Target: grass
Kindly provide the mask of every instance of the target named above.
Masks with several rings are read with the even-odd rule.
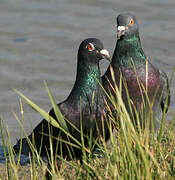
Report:
[[[146,119],[147,121],[145,129],[141,128],[139,112],[135,111],[138,124],[137,128],[132,122],[132,120],[127,111],[121,97],[121,87],[119,90],[116,85],[113,87],[116,98],[111,94],[107,94],[108,98],[111,102],[117,114],[117,118],[113,115],[106,100],[106,105],[110,113],[103,118],[114,124],[116,133],[112,133],[112,130],[110,129],[111,135],[110,139],[107,143],[104,141],[104,137],[101,137],[101,144],[98,144],[101,157],[95,155],[91,156],[91,150],[84,146],[84,135],[81,126],[78,130],[81,134],[81,142],[79,142],[70,134],[65,121],[57,106],[51,93],[46,83],[45,83],[52,105],[57,115],[57,118],[62,121],[57,122],[44,111],[22,94],[20,92],[16,91],[32,108],[38,112],[48,121],[54,126],[58,128],[65,133],[69,138],[73,138],[75,143],[74,145],[80,147],[83,151],[83,165],[77,160],[66,161],[61,156],[62,162],[60,170],[58,169],[56,160],[52,152],[52,143],[50,144],[51,150],[51,154],[49,158],[50,163],[50,167],[42,160],[32,144],[32,154],[30,157],[30,163],[26,166],[22,166],[19,161],[21,154],[19,154],[19,158],[15,162],[15,155],[13,151],[9,132],[2,120],[0,124],[2,141],[4,149],[5,161],[5,169],[0,172],[0,179],[46,179],[46,174],[52,176],[52,179],[97,179],[101,180],[106,179],[149,179],[173,179],[175,175],[175,116],[169,123],[162,123],[158,135],[158,139],[157,139],[150,135],[155,130],[148,127],[152,120],[152,105],[147,98],[150,110],[146,114]],[[26,137],[28,137],[23,128],[23,109],[22,104],[20,101],[21,109],[21,117],[19,118],[15,115],[16,118],[21,126],[21,138],[23,132]],[[164,111],[163,117],[161,121],[164,122],[166,116]],[[83,116],[80,120],[83,121]],[[111,127],[109,122],[109,129]]]

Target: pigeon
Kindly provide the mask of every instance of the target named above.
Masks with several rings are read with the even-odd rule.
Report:
[[[126,81],[122,85],[122,98],[126,108],[132,120],[138,125],[138,122],[136,122],[136,118],[135,109],[140,113],[140,119],[144,119],[140,123],[144,129],[146,121],[145,114],[148,114],[149,110],[148,102],[145,93],[146,89],[149,100],[153,103],[152,110],[153,114],[154,124],[155,135],[157,135],[157,131],[160,126],[163,111],[167,112],[170,102],[170,95],[169,84],[167,75],[156,67],[151,64],[150,58],[146,56],[142,48],[142,47],[139,35],[139,27],[135,16],[129,13],[123,13],[117,16],[117,31],[118,29],[116,46],[114,52],[110,66],[112,67],[114,72],[116,84],[120,87],[120,78],[122,77],[123,82]],[[109,66],[107,70],[102,77],[103,85],[105,89],[108,93],[113,91],[110,84],[111,82],[114,86],[110,68]],[[127,96],[126,85],[129,94],[130,104],[127,97]],[[130,110],[129,104],[133,107]],[[150,129],[153,127],[150,122]],[[166,96],[167,98],[167,104],[166,101]],[[145,106],[143,105],[145,101]]]
[[[105,132],[105,140],[109,139],[110,135],[107,124],[102,119],[105,112],[105,104],[103,99],[104,97],[103,89],[100,86],[100,82],[102,85],[99,63],[100,59],[104,59],[111,60],[108,51],[104,47],[102,43],[99,39],[93,38],[88,38],[83,41],[80,45],[78,52],[77,73],[75,82],[70,94],[69,95],[66,100],[58,104],[58,106],[62,114],[67,121],[66,121],[69,132],[73,137],[81,143],[81,134],[69,123],[72,123],[76,128],[80,129],[81,126],[80,119],[82,119],[82,128],[84,136],[84,143],[86,148],[89,148],[88,138],[85,138],[90,136],[91,131],[94,144],[99,137],[99,132],[102,136],[103,129]],[[53,155],[62,155],[63,158],[77,158],[81,159],[82,155],[82,149],[67,144],[67,140],[68,141],[73,144],[77,144],[70,138],[68,139],[67,135],[58,128],[50,125],[44,118],[34,129],[28,137],[30,141],[34,144],[41,157],[47,157],[47,155],[51,153],[50,144],[49,138],[51,138],[53,147]],[[26,138],[22,138],[22,154],[28,155],[30,151],[31,153],[30,147]],[[13,148],[16,154],[19,154],[20,140],[18,140],[16,144]],[[55,113],[53,109],[51,109],[48,114],[57,120]],[[104,122],[104,130],[103,126],[102,122]]]

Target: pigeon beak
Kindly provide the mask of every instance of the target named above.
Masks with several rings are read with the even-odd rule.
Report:
[[[117,28],[118,32],[117,35],[117,39],[120,39],[121,36],[125,34],[125,32],[127,29],[127,27],[125,26],[118,26]]]
[[[102,49],[100,52],[100,53],[104,59],[108,59],[106,60],[111,61],[111,59],[109,53],[106,49]]]

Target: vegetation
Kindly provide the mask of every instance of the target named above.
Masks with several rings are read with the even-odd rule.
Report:
[[[106,105],[110,113],[104,118],[114,124],[116,133],[111,133],[111,137],[108,143],[104,142],[104,137],[100,137],[101,143],[97,142],[99,148],[94,152],[84,147],[83,140],[84,135],[81,129],[79,130],[82,135],[82,141],[80,142],[75,141],[75,146],[79,146],[84,151],[83,156],[83,163],[75,159],[68,161],[59,156],[62,161],[59,170],[58,159],[51,154],[49,157],[50,167],[45,163],[39,155],[31,143],[32,153],[30,156],[30,162],[27,166],[20,165],[20,153],[18,157],[14,154],[9,132],[2,120],[0,124],[1,130],[1,135],[3,143],[5,160],[5,168],[4,172],[0,171],[0,179],[44,179],[49,176],[53,179],[97,179],[101,180],[108,179],[162,179],[173,179],[175,175],[175,116],[168,124],[165,120],[165,112],[163,112],[162,123],[157,138],[153,135],[154,133],[154,128],[149,129],[149,124],[153,122],[152,110],[152,106],[148,98],[149,106],[149,111],[145,114],[147,123],[145,128],[141,128],[140,121],[140,117],[138,112],[134,112],[136,113],[137,126],[132,123],[132,120],[127,111],[121,97],[121,90],[117,86],[113,87],[116,98],[111,94],[106,94],[113,106],[117,115],[113,114],[106,101]],[[16,91],[32,108],[38,112],[48,121],[54,126],[59,128],[67,134],[71,138],[73,138],[67,128],[65,121],[58,108],[50,91],[45,83],[53,107],[58,117],[62,121],[58,122],[52,118],[42,109],[32,102],[22,94],[20,92]],[[23,109],[21,101],[21,117],[19,118],[15,115],[17,120],[21,126],[21,138],[23,133],[27,138],[27,136],[23,128]],[[26,167],[27,167],[28,171],[26,171]]]

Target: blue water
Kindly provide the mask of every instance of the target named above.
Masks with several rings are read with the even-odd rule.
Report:
[[[0,94],[0,115],[4,121],[5,126],[10,132],[12,143],[16,144],[16,138],[20,138],[20,127],[13,113],[15,113],[21,120],[20,111],[19,98],[13,89],[17,89],[32,100],[43,109],[47,111],[51,108],[51,104],[43,83],[46,79],[49,87],[57,102],[64,100],[68,95],[75,80],[76,70],[76,56],[79,44],[84,39],[88,37],[96,37],[102,40],[106,49],[108,49],[112,57],[116,39],[116,17],[119,13],[128,11],[135,14],[140,26],[140,35],[145,53],[151,57],[151,61],[168,74],[171,74],[175,63],[175,37],[175,9],[175,0],[135,0],[131,1],[127,0],[76,0],[72,1],[64,0],[54,0],[50,1],[46,0],[2,0],[0,3]],[[43,119],[40,115],[24,104],[24,128],[27,133],[31,133],[32,129]],[[173,80],[171,89],[172,99],[170,109],[166,118],[170,120],[174,114],[175,104],[175,95],[174,91],[175,87],[175,80]],[[0,162],[4,162],[3,151],[0,147]],[[102,62],[101,66],[103,73],[108,64]],[[0,145],[2,140],[0,136]],[[28,158],[24,157],[24,160]]]
[[[25,165],[30,162],[30,160],[29,156],[23,155],[21,153],[20,159],[20,163],[21,165]],[[4,150],[3,146],[0,146],[0,163],[4,163],[5,165],[6,159],[5,161]],[[18,158],[18,154],[15,159],[15,160],[17,164]],[[6,148],[7,157],[8,157],[8,149]],[[9,158],[7,158],[7,160],[9,163]]]

